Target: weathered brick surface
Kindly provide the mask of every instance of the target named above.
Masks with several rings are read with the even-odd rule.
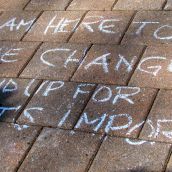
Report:
[[[142,44],[144,44],[149,45],[167,43],[165,44],[172,43],[171,33],[172,17],[171,19],[172,13],[172,11],[141,11],[137,13],[128,30],[125,35],[124,39],[123,39],[122,43]]]
[[[167,166],[166,172],[171,172],[172,170],[172,156],[171,156]]]
[[[20,40],[29,29],[36,19],[38,17],[39,13],[38,11],[33,12],[19,11],[5,11],[7,12],[3,12],[3,13],[0,17],[0,40]]]
[[[109,11],[90,11],[85,17],[76,31],[72,37],[71,36],[70,42],[84,43],[88,43],[88,42],[92,43],[107,44],[118,43],[123,35],[126,28],[130,20],[133,13],[134,12],[128,11],[122,11],[124,12],[118,11],[113,11],[115,12]]]
[[[18,75],[25,66],[26,64],[30,59],[34,53],[34,52],[39,44],[40,43],[22,42],[11,42],[1,41],[0,44],[0,77],[17,77]]]
[[[55,127],[70,128],[74,127],[74,125],[77,121],[91,94],[95,86],[92,84],[81,84],[58,81],[45,81],[40,87],[20,117],[18,121],[18,122],[25,123],[30,123],[36,125],[51,126]]]
[[[0,123],[0,139],[1,137],[0,144],[0,171],[4,171],[8,172],[15,171],[17,167],[18,167],[24,156],[29,147],[32,143],[37,134],[39,127],[30,127],[26,125],[22,125],[12,124]]]
[[[94,45],[91,49],[73,77],[72,80],[74,81],[85,82],[111,84],[126,85],[134,69],[135,65],[138,61],[143,48],[142,46],[117,46],[113,45],[109,46],[102,46]]]
[[[108,139],[104,141],[89,171],[90,172],[102,172],[109,171],[107,172],[116,171],[122,171],[120,172],[127,171],[156,171],[161,172],[164,168],[163,164],[164,165],[168,155],[169,150],[171,146],[172,145],[166,144],[158,143],[135,140],[122,139],[118,138],[108,138]]]
[[[163,45],[159,46],[152,46],[148,47],[142,58],[139,63],[133,75],[129,84],[132,86],[148,87],[157,88],[172,88],[172,82],[171,78],[172,74],[172,67],[171,60],[172,62],[171,52],[172,46],[170,45]]]
[[[7,11],[14,10],[22,10],[29,1],[30,0],[7,0],[9,1],[5,0],[1,0],[0,3],[0,10],[9,10]]]
[[[68,5],[70,1],[71,0],[47,0],[49,1],[45,0],[31,0],[25,9],[26,10],[65,10],[65,9]]]
[[[37,52],[30,62],[21,75],[22,77],[27,78],[25,77],[33,78],[50,79],[48,78],[59,80],[68,80],[72,77],[73,73],[74,73],[85,55],[86,52],[88,48],[88,45],[74,44],[58,44],[56,43],[52,44],[46,43],[41,46],[41,47]]]
[[[73,0],[69,7],[68,6],[67,10],[111,10],[112,7],[115,1],[116,0],[98,0],[100,1],[94,0],[81,0],[83,1],[77,0]]]
[[[164,9],[167,10],[171,10],[172,8],[172,0],[167,0],[167,1],[166,5]]]
[[[67,40],[71,34],[76,28],[76,27],[84,13],[85,12],[75,11],[71,11],[73,12],[67,11],[45,11],[27,34],[24,39],[24,40],[35,41],[41,41],[60,42],[66,42]]]
[[[131,0],[118,0],[114,7],[114,10],[157,10],[161,9],[164,3],[164,0],[133,0],[131,3]]]
[[[88,165],[94,154],[95,154],[100,142],[101,138],[102,137],[98,135],[94,135],[86,133],[81,133],[77,132],[75,133],[72,131],[66,131],[51,129],[44,129],[40,136],[38,138],[24,162],[19,170],[19,172],[26,171],[24,172],[37,171],[49,171],[56,172],[54,171],[66,172],[73,171],[77,172],[81,172],[86,171]]]
[[[0,120],[3,121],[7,121],[12,122],[16,117],[18,113],[22,108],[25,104],[28,99],[38,84],[38,81],[34,80],[19,79],[1,78],[0,81]]]
[[[121,87],[100,85],[95,91],[91,99],[84,110],[78,122],[75,127],[75,129],[84,131],[95,132],[107,133],[111,135],[116,135],[133,137],[137,137],[146,117],[151,106],[154,98],[156,94],[156,90],[152,89],[142,89],[135,87]]]
[[[172,143],[172,119],[171,115],[172,97],[172,91],[170,90],[161,90],[159,93],[153,106],[146,122],[141,133],[140,138],[142,138],[152,140],[160,141],[164,142],[168,142]]]

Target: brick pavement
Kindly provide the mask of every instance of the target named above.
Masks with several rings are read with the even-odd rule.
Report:
[[[146,172],[172,172],[172,166],[172,74],[172,0],[55,0],[0,0],[0,7],[0,139],[0,172],[72,172],[120,172],[139,171]]]

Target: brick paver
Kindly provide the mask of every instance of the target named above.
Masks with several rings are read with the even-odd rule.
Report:
[[[0,0],[0,130],[0,172],[26,172],[72,172],[97,172],[117,172],[146,171],[159,172],[172,171],[172,127],[171,123],[172,103],[172,54],[172,0],[166,0],[5,0]]]
[[[141,133],[140,138],[142,138],[152,140],[156,140],[166,142],[172,142],[172,129],[171,125],[172,121],[171,113],[172,99],[172,91],[170,90],[161,90],[159,93],[153,106],[146,122]]]
[[[29,41],[40,41],[59,42],[66,42],[67,40],[76,28],[84,13],[85,12],[77,11],[71,11],[73,12],[67,11],[45,11],[31,29],[27,34],[24,39],[24,40]]]
[[[109,171],[107,172],[116,171],[122,171],[120,172],[127,171],[156,171],[161,172],[164,168],[163,164],[164,164],[167,157],[171,145],[152,142],[141,141],[137,140],[132,140],[116,138],[108,138],[108,139],[104,141],[91,167],[89,171],[90,172],[100,172]]]
[[[44,43],[28,65],[25,69],[21,75],[21,77],[37,78],[46,79],[50,79],[48,78],[59,80],[68,80],[72,77],[73,73],[74,73],[85,55],[88,48],[88,45],[74,44],[61,44],[53,43],[55,44]]]
[[[111,10],[112,7],[115,1],[116,0],[98,0],[100,1],[94,0],[73,0],[69,7],[68,6],[67,10]]]
[[[137,137],[147,115],[156,94],[156,90],[152,89],[143,89],[136,87],[120,87],[104,85],[100,85],[95,91],[90,101],[89,102],[74,129],[85,131],[107,133],[113,135]]]
[[[3,12],[3,13],[0,17],[0,40],[17,40],[19,41],[29,29],[34,22],[38,16],[40,12],[36,11],[32,12],[22,11],[5,11],[7,12]]]
[[[77,121],[91,94],[95,86],[94,84],[82,84],[72,83],[60,81],[44,81],[43,83],[35,94],[19,119],[18,123],[31,123],[35,125],[51,126],[56,127],[68,128],[71,129]]]
[[[39,127],[32,127],[25,125],[23,125],[0,123],[0,139],[1,137],[0,144],[0,171],[4,171],[8,172],[15,171],[19,165],[27,151],[33,142],[39,130]]]
[[[131,2],[131,0],[118,0],[115,6],[114,5],[114,10],[157,10],[161,9],[164,3],[164,0],[135,0]]]
[[[125,11],[124,12],[118,11],[113,11],[115,12],[109,11],[90,11],[85,17],[76,31],[70,40],[70,42],[84,43],[88,43],[88,42],[92,43],[107,44],[118,43],[122,37],[127,26],[132,16],[133,12]]]
[[[49,1],[45,0],[31,0],[27,6],[26,6],[25,10],[65,10],[65,9],[68,5],[71,0],[47,0]]]
[[[167,43],[165,44],[172,43],[171,33],[172,17],[171,19],[172,13],[172,11],[141,11],[137,13],[128,30],[122,42],[124,43],[143,44],[149,45]]]
[[[172,69],[171,65],[172,60],[171,51],[172,46],[170,45],[162,45],[160,46],[152,46],[148,47],[138,65],[130,81],[130,85],[133,86],[147,87],[160,88],[172,88],[172,80],[170,79],[172,74]]]
[[[74,75],[72,79],[74,81],[86,82],[97,83],[111,84],[126,85],[131,76],[132,73],[135,67],[135,65],[138,61],[142,52],[143,48],[142,46],[113,46],[115,45],[109,46],[100,46],[94,45],[91,49],[82,63],[77,71]]]
[[[20,169],[19,172],[23,172],[23,171],[27,172],[34,171],[57,171],[64,172],[69,171],[82,172],[86,170],[88,165],[89,165],[90,161],[96,152],[100,142],[101,138],[101,136],[97,135],[91,135],[93,134],[66,131],[51,129],[44,129],[40,136],[38,138]]]
[[[34,53],[39,44],[40,43],[33,42],[35,43],[27,42],[14,42],[8,41],[10,42],[2,41],[0,43],[0,76],[3,77],[17,77],[22,70],[25,66],[31,57]]]
[[[12,78],[1,78],[0,81],[0,120],[3,121],[13,122],[18,114],[19,112],[25,104],[28,99],[32,93],[35,89],[39,82],[40,81],[32,80],[34,79],[30,80],[23,79],[23,80]]]
[[[0,3],[0,10],[6,11],[5,10],[9,11],[12,10],[17,10],[15,9],[19,10],[22,10],[26,5],[29,1],[30,0],[7,0],[9,1],[5,0],[1,0]]]

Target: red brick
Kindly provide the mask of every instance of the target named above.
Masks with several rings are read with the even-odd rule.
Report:
[[[141,89],[137,87],[122,87],[99,85],[85,109],[75,127],[76,130],[79,130],[93,132],[106,133],[112,135],[135,137],[137,137],[147,115],[156,94],[156,89],[147,89],[143,88]]]
[[[159,93],[153,106],[146,122],[141,133],[140,138],[141,138],[158,141],[167,142],[172,143],[172,119],[171,115],[172,97],[172,91],[170,90],[161,90]]]
[[[172,62],[171,52],[172,46],[170,45],[162,45],[160,46],[152,46],[148,47],[142,58],[135,71],[133,75],[129,84],[129,85],[134,86],[146,87],[159,88],[172,88],[172,82],[171,78],[172,74],[172,67],[171,60]]]
[[[34,125],[51,126],[55,127],[68,128],[73,128],[77,121],[91,94],[95,86],[92,84],[81,84],[58,81],[45,81],[40,87],[33,97],[20,117],[18,121],[20,123],[30,123]],[[49,88],[49,93],[48,91]]]
[[[81,18],[84,13],[85,12],[73,11],[74,12],[66,11],[45,11],[31,29],[25,37],[24,40],[35,41],[41,41],[60,42],[66,42],[67,40],[74,31]]]
[[[4,41],[0,42],[0,61],[1,65],[0,70],[0,77],[17,77],[23,68],[30,59],[36,49],[39,44],[38,43],[22,42],[2,42]]]
[[[34,56],[30,62],[21,75],[21,76],[25,78],[27,77],[32,78],[51,79],[64,80],[68,80],[72,77],[73,73],[74,73],[85,55],[86,52],[88,48],[88,45],[66,44],[54,44],[44,43]]]
[[[19,172],[23,172],[23,171],[27,172],[34,171],[55,171],[66,172],[70,171],[81,172],[86,171],[87,167],[88,166],[100,143],[101,137],[102,136],[96,135],[91,135],[93,134],[75,132],[71,131],[71,132],[67,131],[51,129],[44,129],[29,153],[24,162],[19,170]]]
[[[91,49],[73,77],[72,80],[81,82],[102,83],[123,85],[127,85],[127,83],[130,78],[136,64],[142,51],[143,51],[143,47],[139,46],[114,46],[116,45],[110,46],[102,46],[94,45]]]
[[[68,5],[70,1],[71,0],[48,0],[50,1],[44,0],[31,0],[25,9],[26,10],[65,10],[65,9]]]
[[[11,122],[15,119],[19,112],[23,107],[30,96],[38,84],[38,81],[34,80],[19,79],[1,78],[0,81],[0,115],[1,121],[6,121]]]
[[[29,29],[38,16],[39,14],[39,12],[35,12],[19,11],[11,12],[13,11],[5,11],[0,17],[0,40],[20,40],[23,36]]]
[[[166,5],[164,9],[167,10],[171,10],[172,8],[172,0],[167,0],[167,1]]]
[[[88,42],[92,43],[107,44],[111,44],[118,43],[122,37],[127,26],[132,16],[133,12],[126,11],[120,12],[122,11],[113,11],[115,12],[109,11],[90,11],[85,17],[83,21],[81,23],[72,37],[71,36],[70,42],[84,43],[88,43]]]
[[[172,21],[172,17],[171,19],[172,13],[172,11],[141,11],[137,13],[128,30],[125,35],[124,39],[123,39],[122,43],[142,44],[143,44],[149,45],[167,43],[165,44],[169,44],[172,43],[171,29]],[[145,22],[148,22],[146,25]]]
[[[94,160],[89,172],[102,172],[109,171],[107,172],[116,171],[122,172],[127,171],[142,171],[146,172],[150,171],[154,172],[156,171],[158,172],[163,171],[168,155],[168,153],[170,150],[171,145],[169,144],[165,144],[152,142],[148,142],[143,140],[131,140],[119,138],[108,138],[108,139],[104,141],[95,159]]]
[[[1,137],[0,144],[0,148],[1,146],[0,152],[1,156],[0,157],[0,171],[10,172],[12,171],[16,171],[17,168],[22,160],[28,149],[31,145],[38,132],[39,128],[37,127],[31,127],[24,125],[18,126],[20,125],[14,124],[10,124],[0,123],[0,139]]]
[[[114,7],[114,10],[159,10],[161,9],[163,5],[165,0],[133,0],[131,3],[131,0],[118,0],[118,1]]]
[[[67,10],[111,10],[112,7],[115,1],[116,0],[98,0],[100,1],[94,0],[81,0],[83,1],[77,0],[73,0],[69,7],[68,6]]]
[[[29,1],[30,0],[7,0],[9,1],[5,0],[1,0],[0,3],[0,10],[6,11],[7,10],[11,10],[9,11],[14,10],[22,10]]]

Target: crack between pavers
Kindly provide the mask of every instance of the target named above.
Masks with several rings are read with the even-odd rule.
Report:
[[[87,101],[86,101],[85,105],[81,110],[81,112],[78,118],[77,118],[75,123],[74,124],[72,129],[75,130],[75,126],[76,126],[82,114],[87,106],[93,95],[98,85],[99,84],[95,84],[94,88],[93,89],[90,94],[90,96],[89,96]],[[89,82],[89,84],[90,84],[90,83]],[[78,129],[77,128],[77,130],[78,130]]]
[[[24,11],[25,9],[32,0],[29,0],[23,8]]]
[[[172,144],[170,148],[170,149],[165,162],[163,168],[162,172],[166,172],[168,164],[170,160],[170,158],[172,154]]]
[[[130,75],[130,76],[127,81],[127,86],[129,86],[130,82],[132,79],[134,74],[137,69],[137,67],[141,60],[147,48],[146,44],[145,46],[144,44],[143,49],[138,58],[138,60],[135,65],[134,64],[133,70]]]
[[[73,35],[78,28],[81,23],[89,11],[85,11],[85,12],[78,23],[74,29],[71,33],[66,41],[68,44],[70,40]]]
[[[112,6],[111,9],[112,12],[114,8],[118,1],[119,0],[115,0],[115,1]]]
[[[151,104],[150,105],[149,109],[147,113],[148,114],[145,119],[144,121],[145,121],[143,125],[141,126],[140,131],[137,137],[138,138],[140,138],[142,131],[144,127],[145,126],[151,112],[157,100],[158,94],[159,96],[160,89],[157,89],[157,92],[154,98],[153,99]]]
[[[168,0],[165,0],[162,6],[161,10],[165,10],[165,6],[167,5]]]
[[[23,35],[20,40],[21,41],[23,41],[24,38],[27,34],[33,27],[34,25],[38,20],[43,13],[43,11],[40,11],[40,12],[32,24],[29,28]]]
[[[26,102],[23,107],[22,109],[21,107],[21,109],[17,115],[14,119],[14,123],[16,123],[16,122],[19,118],[22,113],[26,107],[27,106],[34,95],[36,91],[37,91],[41,84],[42,84],[43,80],[37,80],[39,81],[37,86],[35,88]]]
[[[41,42],[34,51],[30,57],[21,69],[17,75],[17,78],[20,78],[20,76],[29,63],[33,58],[36,53],[39,49],[43,43],[44,42]]]
[[[82,64],[82,63],[86,57],[91,48],[92,48],[93,44],[90,44],[87,49],[84,53],[83,57],[79,60],[79,64],[77,68],[76,66],[76,68],[72,73],[72,74],[69,79],[70,83],[71,81],[71,80],[75,74]]]
[[[104,135],[106,134],[104,134],[101,139],[99,144],[96,150],[95,149],[95,153],[92,157],[85,171],[83,172],[88,172],[90,169],[99,151],[104,141],[106,136]]]
[[[35,137],[30,145],[22,157],[19,163],[19,164],[14,171],[14,172],[18,172],[18,171],[22,165],[30,151],[34,145],[37,139],[41,133],[43,129],[43,127],[41,127],[40,130],[39,129]]]
[[[128,23],[121,37],[118,42],[118,45],[121,45],[123,39],[127,32],[135,17],[138,11],[134,11],[134,13]]]
[[[65,9],[66,12],[68,10],[66,9],[70,6],[73,1],[74,0],[70,0],[66,6]]]

